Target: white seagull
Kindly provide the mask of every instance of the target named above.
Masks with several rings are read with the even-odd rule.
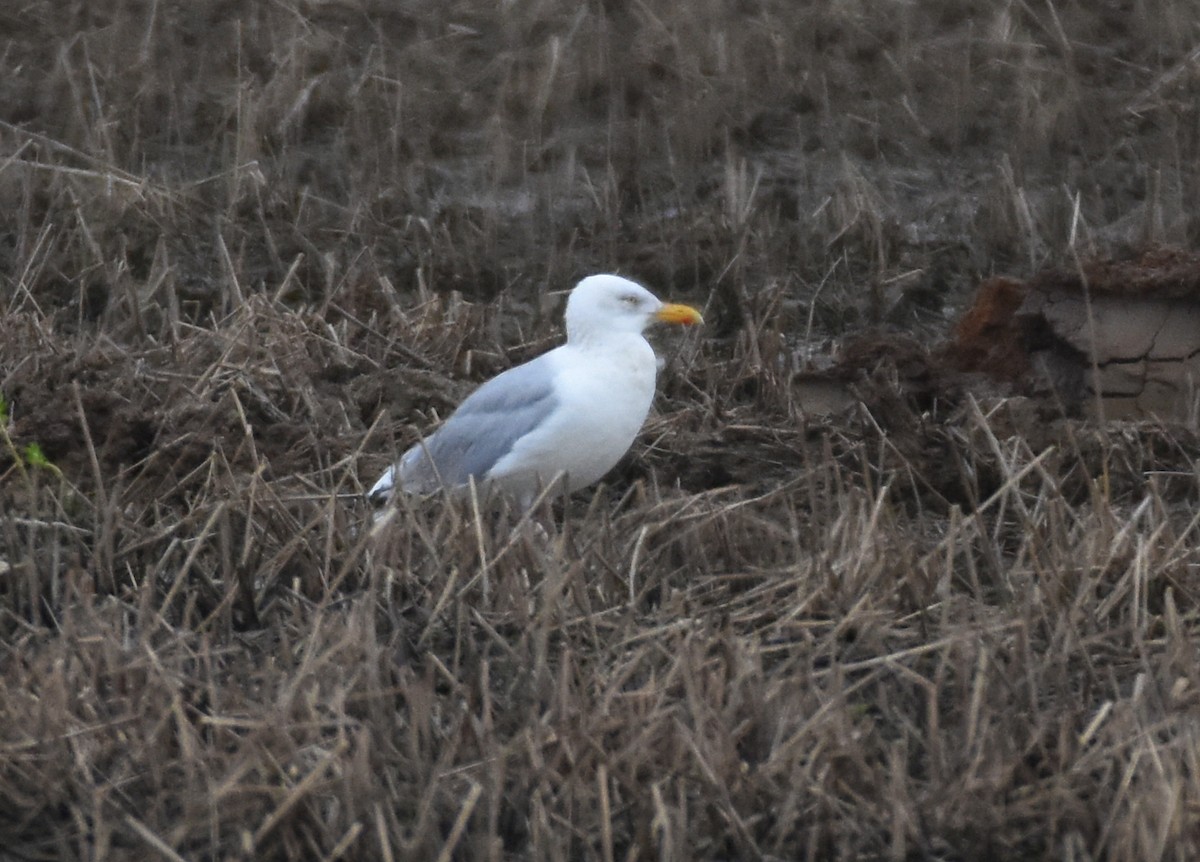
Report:
[[[540,492],[554,483],[566,494],[601,480],[628,450],[648,415],[654,392],[658,361],[642,331],[655,322],[691,325],[703,323],[700,313],[690,306],[664,303],[637,283],[613,274],[587,276],[572,290],[565,309],[566,343],[524,364],[509,369],[478,387],[436,431],[415,444],[368,491],[372,501],[388,501],[397,488],[406,493],[426,494],[444,487],[455,493],[466,489],[472,479],[482,491],[494,488],[514,497],[523,508],[530,507]]]

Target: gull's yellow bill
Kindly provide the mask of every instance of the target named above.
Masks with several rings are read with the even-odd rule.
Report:
[[[703,318],[699,311],[689,306],[681,304],[666,304],[654,315],[657,321],[665,323],[687,325],[698,325],[703,323]]]

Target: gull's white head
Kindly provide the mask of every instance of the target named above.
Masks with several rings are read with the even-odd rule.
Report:
[[[565,319],[568,341],[586,340],[608,334],[625,333],[639,334],[648,326],[656,322],[672,323],[689,325],[703,323],[700,313],[689,306],[664,303],[643,287],[633,281],[611,274],[588,276],[578,283],[569,296],[565,314]]]

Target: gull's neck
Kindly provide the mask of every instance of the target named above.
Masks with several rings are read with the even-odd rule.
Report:
[[[576,348],[587,350],[601,350],[634,346],[638,344],[648,344],[643,334],[638,331],[585,327],[568,331],[567,338],[567,345]]]

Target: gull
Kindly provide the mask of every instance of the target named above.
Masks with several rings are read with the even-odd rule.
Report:
[[[612,274],[584,277],[571,292],[565,310],[566,343],[523,364],[507,370],[478,387],[438,429],[412,446],[381,476],[368,493],[372,501],[387,502],[397,490],[410,494],[427,494],[443,489],[462,494],[474,482],[482,491],[498,490],[528,509],[545,488],[570,493],[599,481],[629,449],[649,413],[659,362],[642,332],[653,323],[692,325],[703,323],[700,313],[687,305],[663,303],[642,285]]]

